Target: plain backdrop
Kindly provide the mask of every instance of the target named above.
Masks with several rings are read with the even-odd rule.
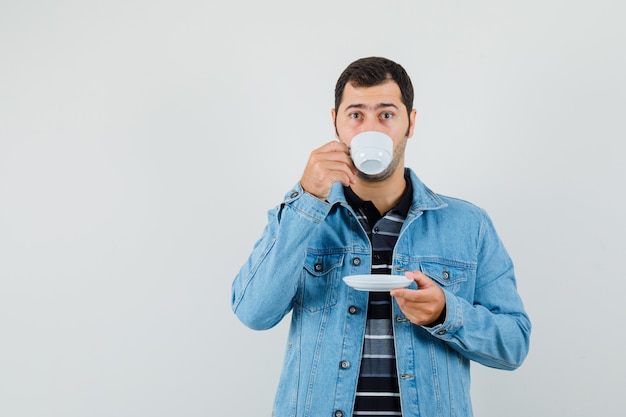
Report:
[[[375,54],[401,62],[413,78],[416,91],[417,129],[407,148],[407,162],[428,186],[441,193],[466,199],[488,210],[515,263],[520,291],[534,325],[529,358],[518,371],[504,372],[473,365],[473,399],[477,417],[567,416],[614,416],[622,414],[626,371],[623,302],[626,223],[624,205],[626,115],[626,6],[619,0],[468,1],[454,0],[327,1],[75,0],[0,0],[0,417],[74,417],[269,416],[281,366],[287,323],[265,332],[250,331],[237,321],[230,308],[230,284],[265,225],[266,214],[299,179],[311,150],[334,138],[330,115],[336,77],[354,59]]]

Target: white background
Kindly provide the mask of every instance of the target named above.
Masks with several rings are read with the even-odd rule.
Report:
[[[264,227],[266,214],[299,179],[310,151],[334,137],[330,117],[335,79],[352,60],[369,55],[387,56],[405,66],[416,87],[417,129],[407,148],[407,162],[433,190],[472,201],[489,212],[516,265],[520,290],[534,325],[530,355],[521,369],[510,373],[473,366],[473,394],[476,416],[620,416],[626,379],[623,300],[626,287],[622,261],[625,254],[624,157],[626,98],[626,8],[621,1],[464,1],[436,0],[344,1],[202,1],[198,0],[52,1],[0,1],[0,417],[269,416],[281,365],[287,322],[267,332],[253,332],[238,322],[230,310],[230,283]]]

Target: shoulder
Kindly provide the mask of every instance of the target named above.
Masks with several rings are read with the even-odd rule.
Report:
[[[485,210],[471,202],[463,199],[438,193],[432,190],[423,183],[421,181],[413,171],[409,170],[407,172],[412,184],[413,200],[412,207],[417,210],[441,214],[444,215],[449,215],[452,213],[460,213],[480,217],[485,216]]]
[[[473,213],[481,216],[485,214],[485,210],[477,205],[467,200],[456,197],[446,196],[448,195],[437,194],[438,197],[448,205],[443,209],[447,209],[451,211],[461,211],[469,213]]]
[[[488,215],[484,209],[469,201],[459,198],[438,194],[438,197],[445,203],[444,207],[434,210],[430,210],[423,213],[427,216],[437,218],[440,222],[444,222],[461,230],[474,229],[478,229],[482,228],[484,224],[489,222]]]

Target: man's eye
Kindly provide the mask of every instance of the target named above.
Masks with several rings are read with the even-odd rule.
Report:
[[[359,119],[361,117],[360,113],[350,113],[350,118],[355,119]]]
[[[393,117],[393,113],[389,112],[385,112],[381,114],[381,118],[384,119],[391,119]]]

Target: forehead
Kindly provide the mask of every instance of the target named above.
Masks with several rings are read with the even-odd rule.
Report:
[[[355,87],[352,83],[347,83],[344,89],[339,111],[344,110],[349,107],[357,106],[378,107],[382,104],[390,104],[402,109],[406,108],[403,103],[400,89],[397,83],[391,79],[381,84],[365,87]]]

